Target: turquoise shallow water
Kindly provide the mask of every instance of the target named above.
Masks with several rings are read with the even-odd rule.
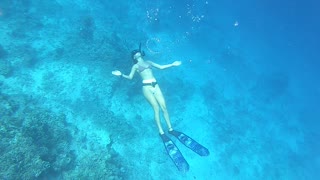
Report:
[[[198,1],[192,0],[178,1],[95,1],[83,0],[67,1],[5,0],[0,2],[0,140],[0,179],[300,179],[317,179],[320,170],[319,127],[320,112],[318,106],[320,98],[318,44],[320,27],[317,22],[319,3],[312,1],[305,2],[247,1]],[[140,43],[146,59],[161,64],[168,64],[178,60],[182,62],[181,66],[160,70],[156,68],[152,69],[165,98],[173,128],[184,132],[208,148],[211,154],[206,157],[201,157],[184,146],[173,136],[169,136],[177,146],[190,166],[189,172],[179,172],[166,153],[155,123],[152,109],[141,93],[141,78],[136,74],[132,80],[112,76],[111,71],[118,70],[128,75],[132,66],[131,51],[138,48]],[[165,131],[168,131],[162,114],[161,121]]]

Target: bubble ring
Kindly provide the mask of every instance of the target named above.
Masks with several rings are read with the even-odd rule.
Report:
[[[149,52],[156,54],[160,53],[159,49],[158,51],[154,50],[153,50],[149,47],[150,45],[151,40],[153,42],[161,43],[159,42],[162,41],[158,38],[154,37],[155,38],[149,38],[146,43],[146,46]]]

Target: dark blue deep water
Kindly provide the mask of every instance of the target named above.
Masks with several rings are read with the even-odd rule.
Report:
[[[260,1],[246,0],[242,1],[220,0],[155,0],[151,1],[143,0],[69,0],[0,0],[0,179],[186,179],[258,179],[311,180],[320,178],[320,108],[320,62],[319,58],[320,46],[320,3],[315,1]],[[186,147],[169,133],[160,105],[160,118],[164,132],[174,142],[190,166],[187,172],[179,171],[167,153],[154,120],[154,111],[144,96],[142,89],[149,89],[152,97],[159,97],[159,86],[162,91],[173,129],[184,132],[211,151],[209,156],[200,156]],[[137,71],[131,80],[110,73],[117,69],[127,76],[134,65],[131,58],[131,51],[140,47],[145,53],[144,58],[160,65],[154,65],[151,69],[158,83],[155,87],[143,85]],[[181,61],[181,66],[172,66],[173,61]]]

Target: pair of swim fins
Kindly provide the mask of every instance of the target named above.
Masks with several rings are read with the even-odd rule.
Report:
[[[186,172],[189,170],[189,165],[182,154],[178,148],[174,143],[167,135],[163,134],[160,135],[160,136],[164,144],[166,150],[168,154],[178,169],[179,171]],[[178,131],[172,130],[173,131],[169,131],[169,133],[177,138],[180,142],[193,151],[201,156],[207,156],[210,154],[209,150],[187,135],[183,133]]]

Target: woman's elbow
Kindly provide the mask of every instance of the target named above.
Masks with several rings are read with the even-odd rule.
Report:
[[[127,79],[132,80],[133,79],[133,75],[131,75],[127,77],[129,78]]]

